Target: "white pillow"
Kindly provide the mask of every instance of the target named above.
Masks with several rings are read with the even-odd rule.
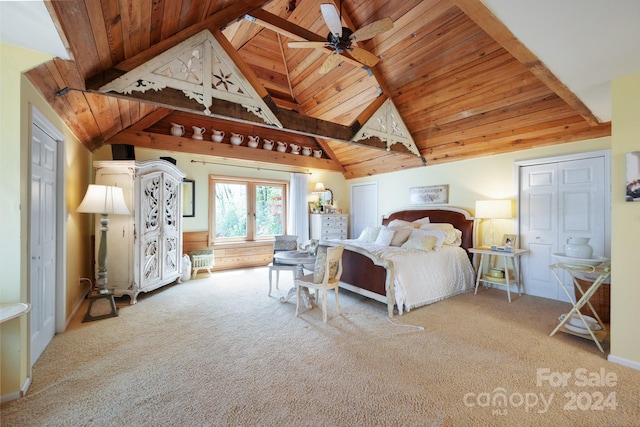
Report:
[[[407,240],[414,229],[405,227],[406,228],[401,228],[393,230],[395,231],[393,238],[390,243],[389,246],[396,246],[398,247],[404,244]]]
[[[444,243],[450,245],[454,245],[457,239],[461,237],[461,232],[457,233],[456,234],[456,230],[459,231],[459,230],[455,229],[452,224],[446,223],[430,223],[421,225],[420,229],[427,230],[439,230],[443,231],[447,233],[447,237]]]
[[[419,227],[425,224],[429,224],[430,222],[430,218],[428,217],[424,217],[420,219],[418,219],[413,221],[413,223],[417,224],[417,227]]]
[[[381,226],[380,231],[375,241],[376,244],[384,246],[390,246],[390,244],[395,234],[395,231],[385,226]]]
[[[400,247],[410,249],[416,249],[428,252],[433,251],[437,242],[437,237],[429,235],[414,234],[412,233],[408,240]]]
[[[362,230],[362,231],[360,235],[357,240],[369,243],[375,242],[379,234],[380,228],[381,227],[373,227],[369,226]]]
[[[435,230],[430,230],[421,228],[414,230],[415,235],[431,236],[436,237],[437,241],[434,247],[434,250],[439,250],[446,241],[448,237],[448,233],[446,231],[434,229]]]
[[[390,228],[391,228],[395,229],[408,227],[413,228],[418,228],[420,224],[418,224],[408,221],[398,219],[394,219],[386,225]]]

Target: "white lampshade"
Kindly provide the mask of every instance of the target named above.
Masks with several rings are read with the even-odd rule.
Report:
[[[508,200],[482,200],[476,201],[475,210],[475,218],[488,219],[499,219],[512,218],[513,214],[512,209],[512,201],[507,199]]]
[[[322,182],[318,182],[315,187],[314,192],[325,192],[326,190],[323,183]]]
[[[90,184],[84,197],[81,203],[77,209],[77,212],[103,214],[115,214],[126,215],[130,214],[125,202],[122,188],[113,186],[96,185]]]

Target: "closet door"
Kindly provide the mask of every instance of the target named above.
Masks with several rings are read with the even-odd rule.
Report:
[[[567,301],[567,297],[557,283],[548,266],[557,261],[551,254],[564,252],[564,246],[569,237],[588,237],[594,249],[594,256],[608,256],[608,226],[606,222],[609,197],[605,187],[605,156],[587,158],[554,162],[525,166],[520,169],[520,229],[521,247],[528,249],[529,253],[523,259],[523,271],[526,294]]]
[[[354,184],[351,186],[350,231],[349,238],[357,239],[366,226],[376,226],[380,225],[381,218],[377,214],[378,210],[377,195],[378,191],[376,182]]]

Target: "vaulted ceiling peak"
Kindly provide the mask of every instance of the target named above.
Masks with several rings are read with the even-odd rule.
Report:
[[[151,90],[160,91],[166,88],[178,89],[187,97],[202,105],[204,114],[210,115],[214,98],[242,105],[246,110],[262,119],[267,124],[283,127],[276,115],[267,105],[224,49],[209,30],[204,30],[103,86],[98,89],[102,92],[114,92],[126,94]]]

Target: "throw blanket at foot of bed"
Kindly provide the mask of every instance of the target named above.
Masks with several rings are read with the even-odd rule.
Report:
[[[474,271],[466,251],[462,247],[444,246],[437,250],[426,252],[421,250],[377,245],[373,243],[366,243],[356,240],[329,241],[328,245],[345,244],[345,251],[357,252],[369,260],[370,266],[362,265],[364,261],[360,260],[358,266],[343,261],[344,268],[342,282],[349,285],[344,287],[351,290],[355,287],[357,292],[388,304],[391,317],[394,304],[400,314],[413,308],[433,303],[473,289],[474,283]],[[387,278],[394,286],[382,296],[380,290],[380,279],[370,281],[373,286],[377,283],[377,289],[371,289],[369,283],[348,283],[355,277],[374,268],[385,269]],[[363,292],[357,291],[364,288]]]

